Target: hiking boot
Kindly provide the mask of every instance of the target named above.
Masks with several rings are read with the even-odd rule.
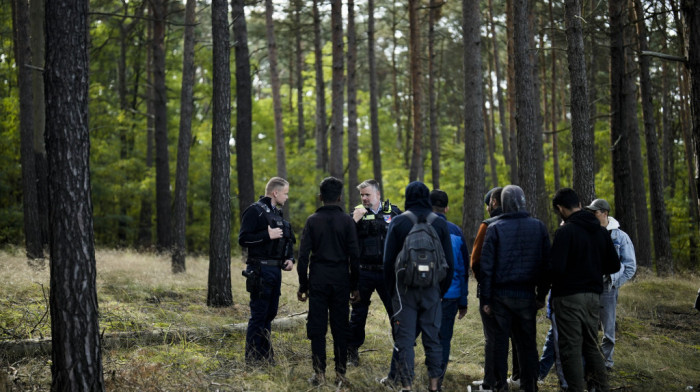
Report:
[[[326,384],[325,373],[314,373],[314,375],[308,380],[311,385],[316,386],[322,385]]]
[[[347,358],[347,364],[350,366],[359,366],[360,363],[358,349],[357,347],[348,347]]]

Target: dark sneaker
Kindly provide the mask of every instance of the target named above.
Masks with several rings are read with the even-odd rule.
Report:
[[[359,366],[360,363],[358,349],[357,347],[350,347],[348,348],[347,359],[347,364],[350,366]]]
[[[316,386],[323,385],[326,383],[325,374],[323,373],[314,373],[314,375],[308,380],[311,385]]]

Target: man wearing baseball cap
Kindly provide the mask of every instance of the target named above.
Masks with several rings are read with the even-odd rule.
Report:
[[[600,321],[603,327],[604,336],[601,347],[605,358],[605,366],[610,371],[614,363],[612,358],[615,344],[615,326],[617,301],[620,287],[634,276],[636,269],[636,260],[633,245],[628,235],[620,229],[620,224],[616,219],[609,215],[611,209],[609,203],[604,199],[597,199],[584,208],[593,213],[599,221],[601,225],[609,231],[622,266],[618,272],[604,276],[603,280],[604,286],[603,292],[600,296]]]

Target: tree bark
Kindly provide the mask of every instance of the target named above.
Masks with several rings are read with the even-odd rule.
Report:
[[[36,174],[37,195],[39,220],[41,231],[42,246],[48,245],[49,238],[48,219],[49,212],[48,199],[48,171],[44,136],[45,130],[45,101],[43,75],[36,72],[32,77],[32,84],[34,139],[34,162]],[[31,0],[29,4],[29,13],[31,29],[31,62],[35,69],[44,69],[45,49],[44,14],[44,0]]]
[[[550,86],[551,100],[550,98],[551,106],[549,109],[549,119],[551,122],[551,132],[552,152],[554,179],[554,189],[557,190],[561,187],[559,159],[559,151],[557,125],[557,97],[556,93],[557,85],[557,61],[556,50],[551,50],[551,82]],[[551,31],[555,31],[555,26],[553,12],[553,0],[549,0],[549,19]],[[581,49],[583,52],[582,32],[579,20],[578,30],[578,34],[581,35]],[[543,61],[543,69],[546,68]],[[578,197],[581,197],[580,192]]]
[[[409,175],[409,181],[414,181],[418,179],[422,166],[423,123],[422,114],[422,102],[423,98],[422,89],[422,81],[423,75],[420,58],[421,48],[421,43],[418,16],[420,5],[420,0],[408,0],[409,11],[410,39],[409,51],[410,55],[411,81],[412,89],[412,110],[413,144],[411,156],[411,163]]]
[[[303,72],[304,68],[302,44],[302,33],[301,16],[303,3],[302,0],[295,0],[294,3],[295,8],[294,13],[294,23],[296,27],[295,36],[296,89],[297,91],[297,113],[298,151],[302,151],[304,149],[306,141],[306,133],[304,121],[304,83]]]
[[[637,110],[638,105],[636,75],[638,71],[634,55],[631,49],[626,52],[627,59],[626,66],[626,84],[628,93],[625,97],[625,113],[628,117],[630,152],[629,156],[632,182],[632,188],[637,229],[637,242],[634,242],[637,265],[643,267],[652,268],[651,257],[651,237],[649,225],[646,191],[642,158],[641,144]],[[631,25],[625,32],[626,41],[630,46],[634,41],[634,34]],[[627,17],[629,24],[631,18]]]
[[[277,46],[275,37],[273,16],[274,10],[272,0],[265,0],[266,18],[266,31],[271,85],[273,102],[275,131],[276,149],[277,177],[287,178],[286,159],[284,137],[284,125],[282,121],[282,105],[280,93],[280,83],[277,65]]]
[[[32,86],[33,72],[29,66],[32,61],[29,30],[29,3],[25,0],[13,0],[13,24],[15,47],[15,57],[17,66],[20,97],[19,103],[20,109],[20,151],[22,175],[22,193],[26,255],[30,259],[40,259],[44,258],[41,231],[41,225],[37,224],[39,220],[39,210],[37,186],[37,174],[35,166],[34,141],[34,126]]]
[[[52,391],[104,391],[104,384],[100,337],[98,304],[96,290],[96,271],[89,162],[90,149],[88,115],[89,82],[88,49],[88,1],[71,1],[58,0],[46,2],[46,65],[44,75],[46,94],[46,143],[49,172],[50,216],[50,305],[52,346]]]
[[[229,148],[230,128],[230,52],[227,7],[226,0],[213,0],[211,5],[213,50],[213,114],[212,137],[210,239],[207,305],[214,307],[225,307],[233,304],[231,285],[230,262],[230,152]]]
[[[462,25],[464,50],[463,54],[464,72],[464,113],[465,125],[464,190],[462,226],[468,249],[472,247],[480,223],[483,218],[483,207],[481,203],[474,200],[482,200],[484,192],[484,181],[485,177],[484,168],[485,163],[484,146],[484,122],[481,110],[483,102],[482,90],[483,78],[481,64],[481,16],[478,2],[467,0],[462,0]]]
[[[244,6],[244,0],[232,0],[232,17],[235,57],[236,99],[236,164],[238,175],[239,209],[239,216],[241,216],[246,208],[255,201],[254,180],[252,154],[252,84],[250,74],[250,64],[246,22]]]
[[[653,96],[649,60],[649,56],[639,56],[640,74],[640,82],[647,154],[647,164],[649,180],[649,189],[651,201],[654,245],[657,273],[662,274],[668,274],[673,272],[673,262],[670,241],[670,235],[668,218],[666,214],[661,170],[662,166],[659,157],[658,144],[654,114]],[[648,50],[647,34],[641,0],[634,0],[634,5],[636,12],[637,38],[640,52]]]
[[[436,73],[434,64],[435,60],[435,24],[440,11],[439,9],[444,3],[440,0],[430,0],[429,11],[428,58],[428,82],[430,138],[431,162],[431,169],[433,189],[440,189],[440,137],[438,123],[437,102],[435,87]]]
[[[181,102],[175,190],[173,213],[173,231],[172,272],[177,273],[184,272],[186,268],[185,260],[186,256],[186,229],[189,158],[192,135],[191,129],[193,110],[193,93],[195,74],[194,47],[195,43],[195,33],[194,29],[196,20],[195,0],[187,0],[185,7],[185,21]]]
[[[348,189],[347,193],[348,211],[352,211],[352,208],[360,203],[360,198],[356,188],[359,183],[358,178],[359,165],[358,152],[357,97],[356,77],[357,45],[355,22],[355,7],[354,0],[347,0],[347,43],[348,47],[347,54],[347,88],[348,132]]]
[[[682,0],[681,5],[687,33],[686,40],[686,55],[687,61],[686,65],[690,75],[690,101],[692,121],[692,132],[695,160],[695,183],[696,195],[700,194],[700,2],[697,0]],[[700,198],[696,202],[700,202]]]
[[[368,0],[368,24],[367,28],[368,44],[369,80],[370,108],[370,126],[372,149],[373,172],[374,178],[379,184],[380,188],[380,194],[384,195],[383,190],[381,152],[381,148],[379,134],[378,105],[378,89],[376,65],[375,42],[374,0]]]
[[[571,110],[573,174],[573,188],[576,192],[583,205],[587,205],[596,198],[595,185],[595,145],[594,134],[589,117],[588,76],[586,68],[582,26],[582,9],[580,0],[565,0],[567,51],[569,67],[569,77],[571,89]],[[552,118],[556,116],[556,110],[552,109]],[[554,132],[556,124],[553,119],[552,124]],[[552,93],[554,98],[555,87],[553,83]],[[556,132],[552,135],[556,137]]]
[[[157,240],[157,250],[161,252],[169,251],[172,242],[170,178],[169,173],[168,142],[167,115],[167,95],[165,81],[165,37],[167,0],[153,0],[154,31],[153,42],[153,67],[154,87],[155,141],[156,155],[155,159],[156,169],[156,208]]]
[[[509,140],[509,130],[508,121],[506,117],[506,104],[504,100],[501,84],[502,77],[500,65],[499,49],[498,40],[496,34],[492,0],[489,0],[488,5],[489,9],[490,27],[493,50],[493,60],[496,79],[496,91],[497,97],[501,138],[502,138],[502,146],[503,154],[506,165],[511,165],[511,151]]]
[[[154,104],[155,98],[153,78],[153,45],[149,44],[146,49],[147,51],[146,72],[147,76],[146,87],[147,124],[146,131],[146,149],[145,164],[148,172],[153,167],[154,138],[154,121],[155,113]],[[136,243],[136,247],[140,249],[145,249],[151,247],[152,243],[152,233],[153,197],[151,189],[147,189],[141,196],[138,235]],[[153,30],[154,22],[150,20],[147,24],[147,42],[153,42]],[[148,13],[151,20],[153,14],[153,3],[149,2]]]
[[[626,92],[625,71],[626,73],[623,29],[624,29],[623,11],[625,0],[610,0],[609,5],[610,31],[610,88],[611,94],[610,121],[613,177],[615,198],[615,216],[636,246],[636,229],[634,205],[632,197],[632,180],[630,170],[629,158],[630,154],[628,128],[628,118],[624,113],[625,108],[624,104]]]
[[[518,153],[518,173],[519,183],[525,194],[528,209],[532,216],[539,218],[545,211],[539,211],[538,200],[538,182],[537,178],[538,156],[542,154],[541,132],[537,128],[538,109],[536,106],[538,102],[535,97],[532,62],[530,56],[530,48],[531,36],[528,16],[529,12],[529,0],[514,0],[514,57],[516,92],[516,110]]]
[[[330,170],[330,175],[342,180],[344,176],[343,163],[343,136],[344,130],[343,126],[344,112],[344,65],[342,4],[342,0],[331,0],[331,8],[332,42],[333,46],[332,55],[332,110],[331,133]]]
[[[321,19],[318,4],[320,0],[313,0],[314,39],[315,61],[316,95],[316,147],[317,151],[316,162],[316,168],[324,171],[328,171],[328,144],[326,108],[325,89],[325,85],[323,71],[323,59],[321,39]]]
[[[509,132],[508,136],[509,140],[510,154],[510,180],[512,184],[519,184],[518,173],[518,150],[517,137],[516,114],[516,93],[517,87],[515,79],[514,52],[514,40],[510,38],[514,36],[513,3],[514,0],[506,0],[506,30],[508,39],[507,42],[507,95],[509,119],[508,124]]]

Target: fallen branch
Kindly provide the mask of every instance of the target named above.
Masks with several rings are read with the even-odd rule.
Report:
[[[237,323],[224,325],[215,329],[202,327],[196,328],[183,328],[175,329],[167,328],[143,331],[117,332],[105,334],[101,337],[103,349],[112,349],[151,345],[172,344],[184,340],[189,341],[204,337],[210,337],[214,335],[222,335],[245,332],[247,328],[247,323]],[[51,338],[33,339],[7,341],[0,341],[0,352],[3,357],[8,360],[51,354]],[[280,318],[272,321],[272,327],[274,331],[285,331],[290,330],[305,322],[306,318],[306,312]]]

